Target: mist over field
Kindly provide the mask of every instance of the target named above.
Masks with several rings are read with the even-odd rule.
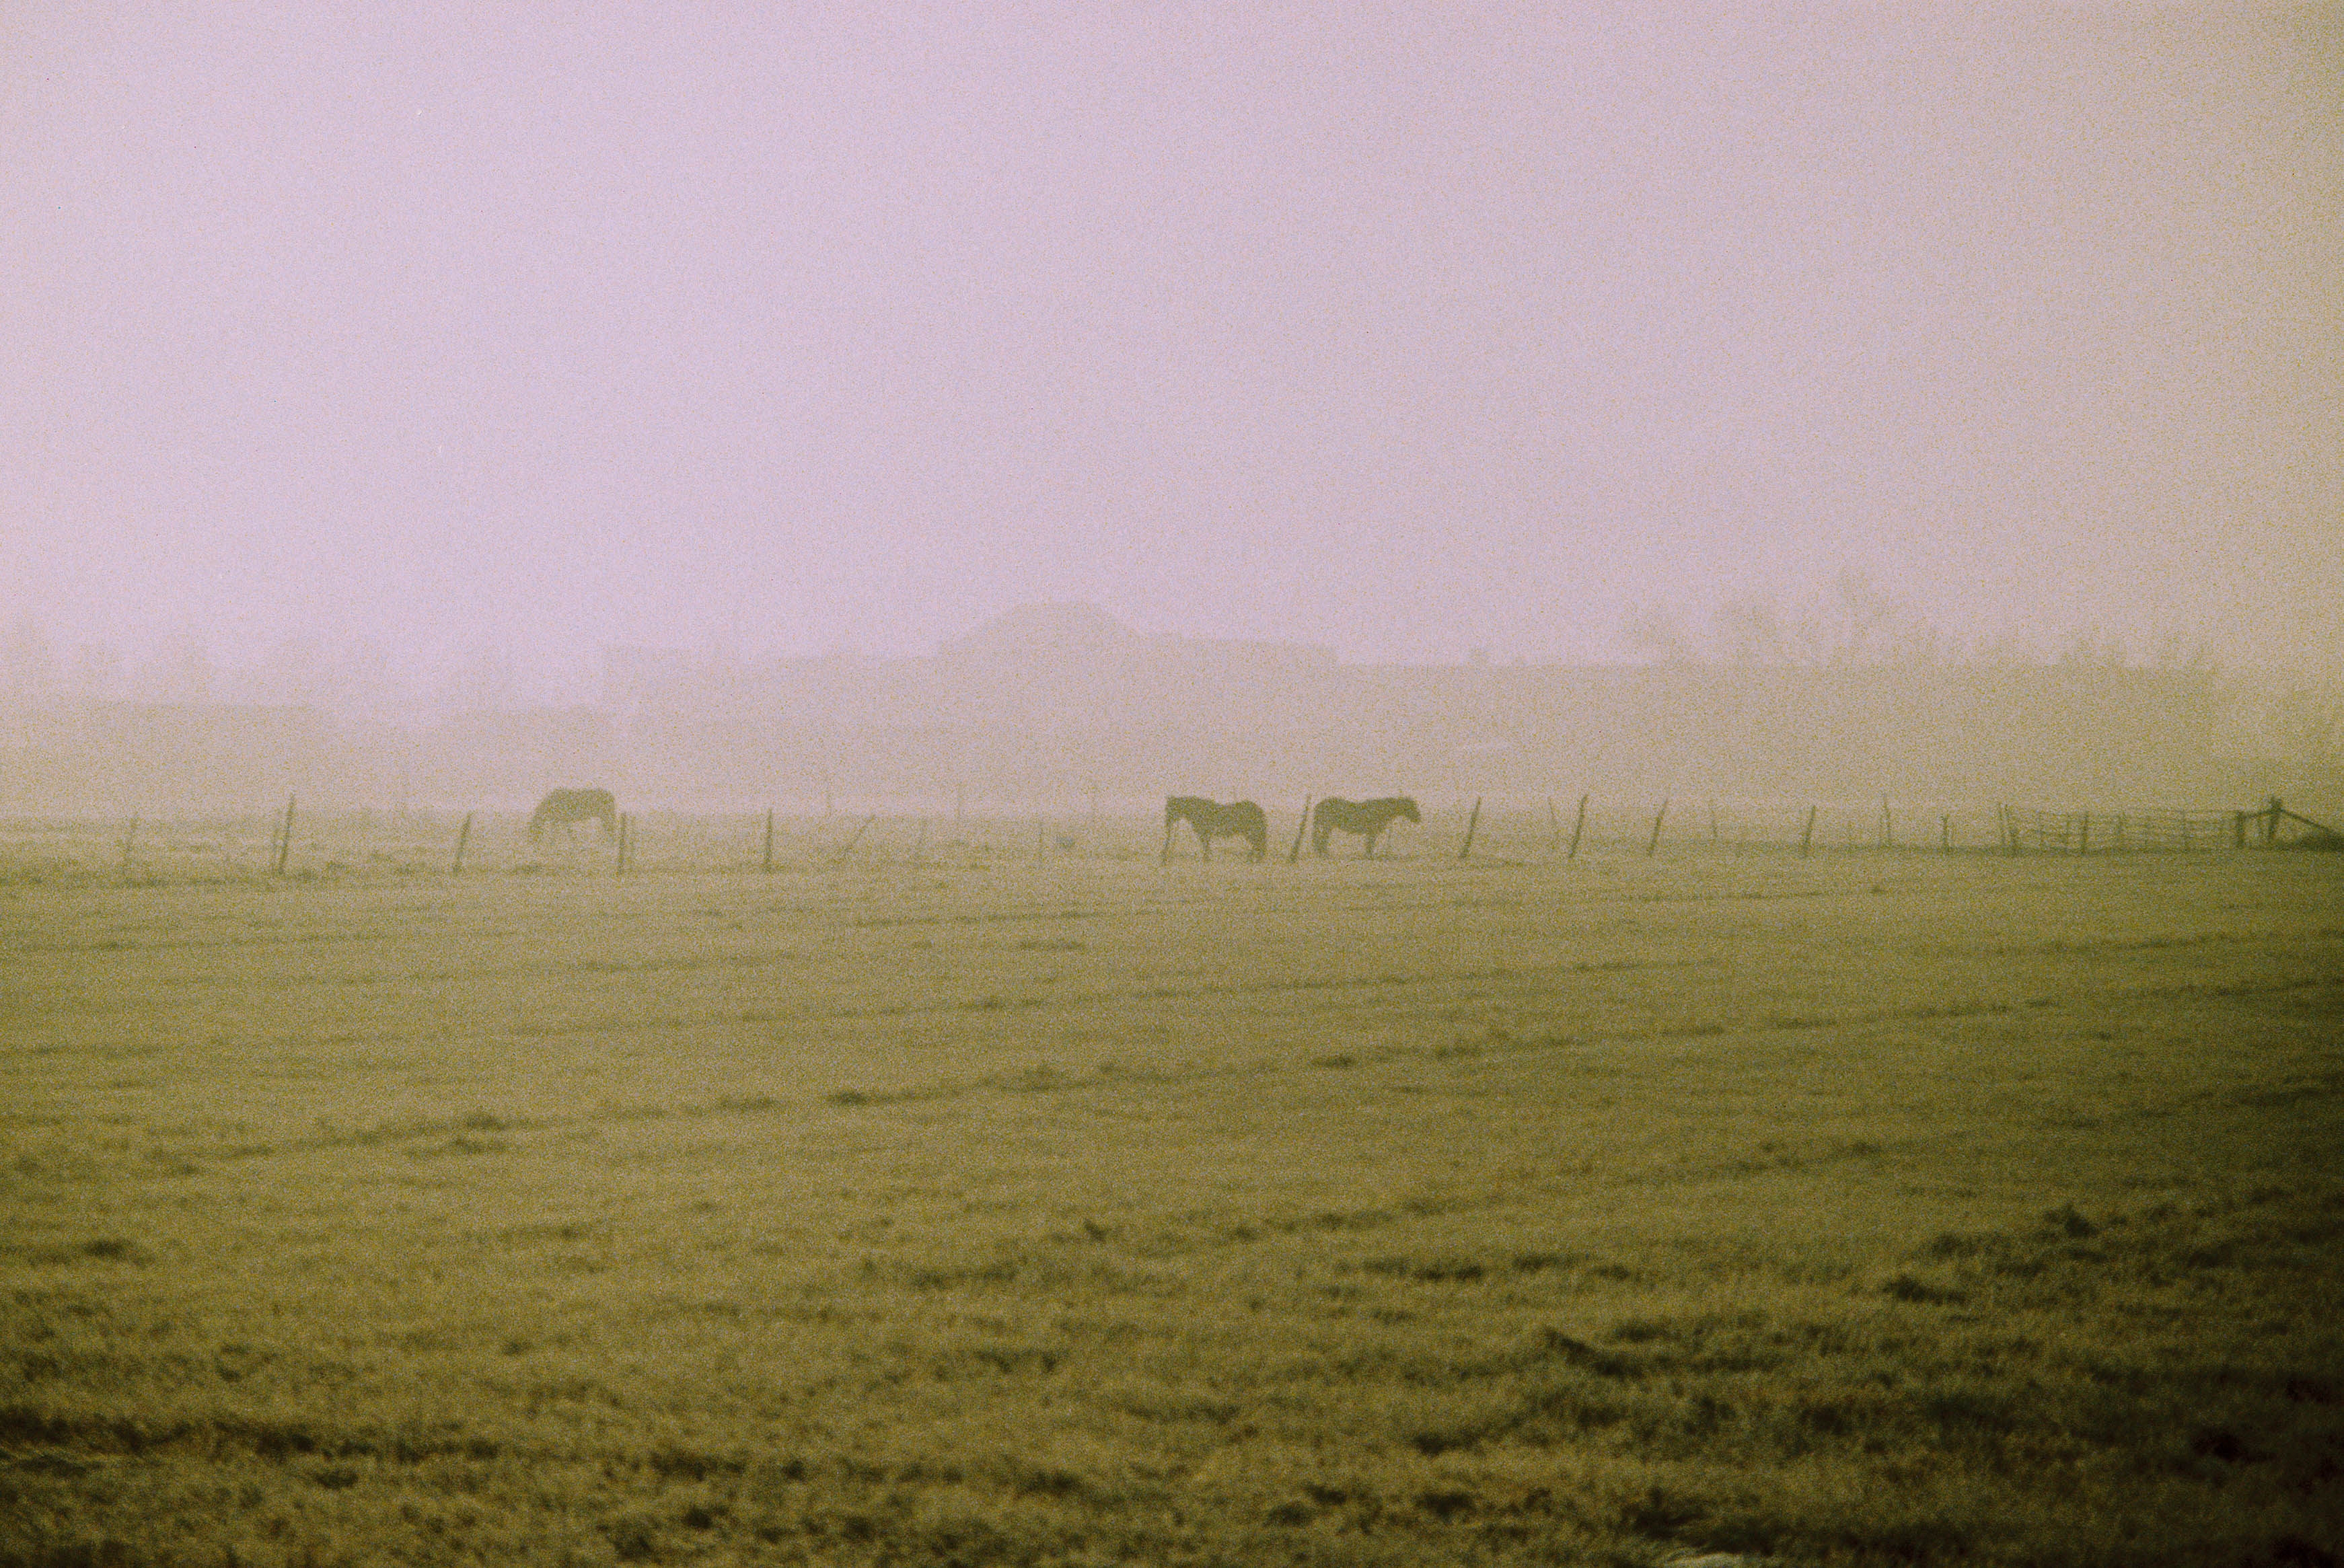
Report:
[[[2344,9],[2313,6],[1175,5],[663,8],[20,4],[0,12],[0,1568],[337,1568],[398,1563],[1683,1568],[2334,1568],[2344,1555]]]
[[[967,807],[1047,816],[1148,810],[1168,794],[1270,801],[1401,794],[1548,812],[1575,795],[1754,802],[1896,802],[1921,817],[2012,805],[2104,812],[2245,810],[2283,797],[2311,822],[2344,819],[2344,697],[2336,690],[2190,665],[2143,669],[2088,652],[2050,663],[1936,662],[1909,627],[1864,614],[1861,599],[1836,624],[1807,623],[1805,648],[1775,632],[1773,658],[1692,659],[1680,648],[1647,665],[1496,665],[1482,653],[1454,665],[1349,665],[1321,646],[1137,633],[1091,605],[1025,605],[924,657],[755,660],[679,649],[606,648],[594,700],[559,705],[520,702],[488,671],[428,696],[389,693],[372,672],[313,663],[202,673],[204,700],[121,702],[76,692],[20,642],[0,758],[0,812],[86,817],[250,815],[294,795],[322,810],[526,810],[550,787],[611,788],[630,809],[965,816]]]

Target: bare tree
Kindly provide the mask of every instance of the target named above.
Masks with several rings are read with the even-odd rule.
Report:
[[[1718,651],[1727,663],[1739,668],[1787,663],[1788,652],[1779,618],[1771,599],[1760,596],[1723,601],[1713,612],[1713,625]]]
[[[1679,630],[1673,610],[1658,602],[1650,604],[1632,607],[1624,618],[1620,635],[1629,647],[1643,656],[1643,663],[1658,664],[1682,664],[1692,662],[1691,649]]]

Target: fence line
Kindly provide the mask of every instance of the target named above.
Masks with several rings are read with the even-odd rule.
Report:
[[[1853,800],[1706,798],[1701,814],[1676,811],[1667,797],[1582,797],[1565,835],[1551,798],[1482,802],[1478,820],[1462,801],[1453,810],[1428,811],[1424,824],[1393,846],[1399,855],[1452,854],[1460,835],[1470,833],[1486,858],[1571,861],[1596,849],[1622,853],[1785,851],[1803,855],[1858,852],[1899,855],[2092,855],[2223,850],[2272,845],[2289,824],[2318,834],[2321,825],[2271,803],[2259,811],[2176,806],[2066,809],[2016,804],[1958,804],[1925,798],[1899,803],[1894,797]]]
[[[772,810],[628,813],[617,843],[591,832],[522,845],[520,812],[316,812],[288,798],[270,814],[177,819],[146,814],[92,830],[31,823],[32,839],[57,842],[60,860],[131,879],[188,874],[317,877],[366,871],[485,873],[599,870],[629,877],[652,872],[806,870],[823,865],[963,865],[969,867],[1157,858],[1153,838],[1161,818],[1110,809],[1055,814],[976,812],[963,801],[956,820],[920,811],[817,817]],[[1698,810],[1660,795],[1570,794],[1424,801],[1422,823],[1395,823],[1378,855],[1403,860],[1565,866],[1591,858],[1730,856],[1734,855],[2096,856],[2335,845],[2340,836],[2274,799],[2253,810],[2153,804],[2116,809],[1915,798],[1691,797]],[[1301,861],[1308,804],[1288,824],[1276,811],[1271,832],[1291,831],[1287,863]],[[1336,860],[1356,857],[1357,840],[1337,843]]]

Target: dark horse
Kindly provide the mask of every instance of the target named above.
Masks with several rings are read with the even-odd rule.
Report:
[[[614,838],[619,831],[614,796],[607,790],[596,788],[553,790],[545,796],[534,811],[528,825],[528,837],[535,843],[548,827],[565,827],[586,821],[599,821],[605,835]]]
[[[1421,821],[1417,803],[1410,797],[1385,797],[1357,803],[1333,796],[1318,802],[1312,812],[1314,854],[1325,856],[1330,834],[1337,830],[1365,835],[1364,857],[1372,857],[1376,842],[1393,820],[1402,818],[1414,824]]]
[[[1241,837],[1251,843],[1254,861],[1263,860],[1267,855],[1268,824],[1261,806],[1247,800],[1223,805],[1201,797],[1169,797],[1167,802],[1164,859],[1168,862],[1175,824],[1185,820],[1191,825],[1199,839],[1202,857],[1209,861],[1212,841],[1217,837]]]

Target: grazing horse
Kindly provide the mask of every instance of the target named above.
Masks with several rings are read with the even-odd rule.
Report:
[[[1359,803],[1336,797],[1318,801],[1312,813],[1314,854],[1327,855],[1329,835],[1337,830],[1365,835],[1364,857],[1372,857],[1377,839],[1394,819],[1403,818],[1414,824],[1421,821],[1417,803],[1410,797],[1383,797]]]
[[[606,835],[615,837],[619,828],[614,797],[610,791],[599,788],[557,789],[549,793],[537,806],[528,824],[528,837],[536,843],[547,827],[564,827],[585,821],[598,821]]]
[[[1187,821],[1199,838],[1202,858],[1209,862],[1212,841],[1217,837],[1241,837],[1251,843],[1254,861],[1262,861],[1267,854],[1268,826],[1265,814],[1258,804],[1245,800],[1224,806],[1203,797],[1167,797],[1166,811],[1166,835],[1163,858],[1168,862],[1175,824]]]

